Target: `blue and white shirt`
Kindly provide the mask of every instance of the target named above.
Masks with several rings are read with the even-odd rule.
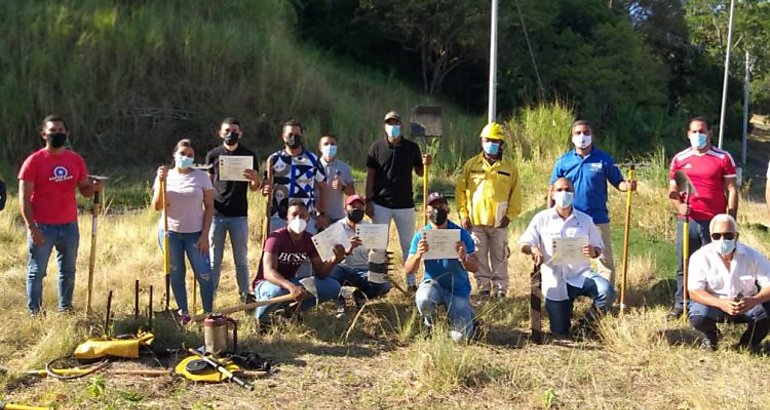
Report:
[[[311,152],[303,150],[299,155],[291,156],[283,149],[270,155],[268,159],[268,166],[272,166],[273,174],[273,197],[271,209],[271,216],[285,219],[288,208],[288,202],[293,199],[302,199],[309,211],[315,210],[315,183],[326,181],[326,176],[317,156]]]

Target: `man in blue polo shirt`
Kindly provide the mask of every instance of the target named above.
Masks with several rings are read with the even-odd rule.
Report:
[[[573,204],[574,208],[589,215],[601,233],[604,248],[598,260],[598,272],[610,282],[614,288],[615,276],[615,267],[612,250],[607,202],[608,196],[607,181],[619,191],[636,190],[636,181],[631,180],[625,181],[619,169],[610,155],[598,149],[593,146],[593,134],[590,123],[585,120],[578,120],[571,126],[571,139],[576,149],[563,154],[555,163],[549,184],[551,188],[558,178],[565,177],[574,184],[574,197]],[[548,206],[552,207],[554,203],[549,189]]]
[[[435,229],[460,230],[459,240],[454,244],[458,257],[424,260],[425,272],[423,280],[415,294],[416,304],[426,326],[431,329],[433,322],[433,315],[437,306],[442,304],[446,306],[451,323],[450,335],[454,341],[468,340],[473,332],[473,312],[470,302],[471,287],[467,271],[474,272],[478,269],[479,260],[475,254],[475,246],[470,233],[456,224],[448,220],[449,208],[446,198],[441,193],[435,192],[429,195],[427,201],[427,212],[431,222],[413,236],[408,257],[405,263],[406,272],[416,271],[425,253],[429,251],[429,245],[424,232]]]

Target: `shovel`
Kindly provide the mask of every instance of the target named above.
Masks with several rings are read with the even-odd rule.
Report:
[[[682,292],[683,296],[683,319],[687,320],[688,314],[688,294],[687,290],[689,253],[689,233],[690,211],[690,198],[693,194],[698,195],[688,176],[683,171],[675,171],[675,180],[676,188],[680,195],[684,193],[686,206],[685,219],[683,225],[682,248],[682,256],[683,264],[682,268],[683,276]]]

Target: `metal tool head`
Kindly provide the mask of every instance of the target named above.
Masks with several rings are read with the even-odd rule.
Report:
[[[689,196],[694,194],[697,195],[697,191],[695,189],[688,176],[684,172],[680,171],[676,171],[674,177],[675,182],[677,191],[681,194],[683,193]]]
[[[429,138],[442,136],[442,106],[423,106],[419,105],[412,108],[410,121],[411,129],[411,137],[424,137]]]
[[[311,276],[310,277],[306,277],[299,280],[300,284],[304,287],[306,291],[313,295],[316,299],[318,298],[318,294],[316,285],[316,281],[315,277]]]

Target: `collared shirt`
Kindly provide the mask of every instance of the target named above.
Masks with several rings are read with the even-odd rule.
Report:
[[[339,264],[355,270],[368,270],[368,266],[369,258],[368,254],[369,250],[362,244],[353,249],[350,254],[346,256],[344,260]],[[341,225],[345,233],[349,239],[355,236],[355,229],[348,224],[347,217],[334,223]],[[357,224],[369,224],[367,220],[363,220]],[[350,244],[343,244],[347,248]]]
[[[683,150],[673,158],[670,169],[670,180],[673,185],[676,171],[680,170],[688,176],[696,191],[690,197],[691,218],[698,221],[709,221],[717,214],[726,212],[727,200],[725,193],[725,178],[736,178],[736,165],[729,152],[713,147],[702,154],[691,148]],[[680,200],[685,201],[685,195],[681,195]]]
[[[455,190],[459,213],[461,218],[470,217],[472,224],[496,227],[500,225],[501,219],[505,216],[512,220],[521,212],[521,200],[520,185],[517,170],[512,160],[504,157],[490,164],[482,153],[466,161],[461,176],[457,181]]]
[[[755,296],[758,292],[757,284],[763,288],[770,286],[770,261],[758,251],[738,241],[728,270],[719,254],[720,241],[713,241],[697,250],[691,257],[689,261],[688,290],[704,290],[713,295],[722,299],[727,298],[734,298],[740,291],[745,296]]]
[[[422,156],[419,146],[414,142],[401,137],[400,141],[396,144],[389,143],[386,137],[381,137],[370,146],[366,166],[374,171],[373,196],[372,201],[381,206],[392,209],[400,209],[411,208],[415,206],[412,187],[412,173],[415,167],[422,167]]]
[[[336,221],[345,218],[346,214],[344,206],[344,189],[336,190],[332,188],[332,183],[335,178],[339,178],[342,185],[353,185],[354,183],[352,172],[348,164],[336,158],[331,162],[326,162],[321,156],[320,162],[324,169],[327,179],[328,186],[327,193],[327,202],[326,213],[330,219]]]
[[[446,259],[424,260],[425,273],[423,281],[431,280],[437,283],[444,289],[452,293],[452,295],[466,298],[470,296],[471,288],[468,273],[461,264],[458,258],[451,259]],[[456,229],[460,230],[460,241],[464,244],[466,251],[466,255],[471,255],[476,252],[475,244],[469,232],[452,222],[448,220],[446,229]],[[430,223],[415,234],[412,239],[409,251],[409,256],[416,254],[419,242],[425,230],[430,230],[435,229]]]
[[[560,265],[557,258],[551,262],[554,255],[553,248],[553,238],[572,238],[587,237],[590,245],[594,247],[603,248],[601,234],[589,215],[575,209],[566,219],[562,219],[554,207],[539,212],[532,220],[518,242],[520,246],[526,244],[532,247],[536,247],[544,254],[544,262],[541,267],[542,281],[542,289],[546,298],[553,301],[568,300],[567,284],[576,287],[582,287],[586,274],[591,272],[590,260],[586,258],[584,263]]]
[[[584,158],[574,149],[564,154],[555,162],[550,181],[551,186],[559,177],[565,177],[573,182],[575,194],[573,204],[574,208],[591,216],[595,224],[609,223],[609,213],[606,205],[608,198],[607,182],[616,187],[624,180],[623,176],[610,155],[592,146],[591,150]]]
[[[305,150],[294,156],[290,155],[283,149],[271,154],[267,163],[272,165],[273,173],[273,200],[271,208],[271,216],[277,216],[285,219],[288,208],[288,202],[292,199],[301,199],[311,212],[315,210],[315,183],[326,181],[326,176],[317,156],[311,152]]]

